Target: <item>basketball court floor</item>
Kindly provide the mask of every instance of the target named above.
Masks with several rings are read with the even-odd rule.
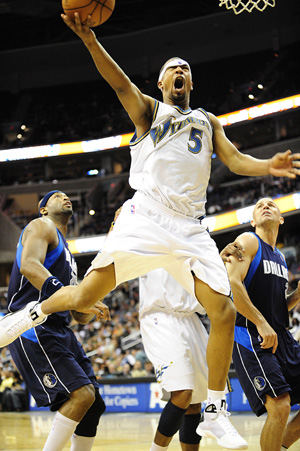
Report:
[[[106,414],[102,417],[99,430],[93,447],[93,451],[149,451],[150,447],[159,418],[159,414],[132,413],[122,414],[115,414]],[[52,423],[53,413],[46,411],[37,412],[36,411],[23,413],[13,412],[0,412],[0,450],[14,450],[33,451],[37,450],[41,451]],[[249,446],[248,451],[260,451],[259,438],[261,429],[266,417],[256,418],[253,414],[237,413],[233,413],[232,418],[233,423],[243,437],[248,441]],[[212,439],[203,439],[200,448],[210,451],[221,451],[225,449],[220,447]],[[177,434],[173,439],[169,448],[170,451],[181,450]],[[295,443],[288,451],[300,451],[300,443]],[[67,447],[63,451],[71,449]]]

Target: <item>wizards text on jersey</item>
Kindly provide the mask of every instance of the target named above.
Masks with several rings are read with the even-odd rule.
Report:
[[[175,121],[176,117],[172,116],[171,115],[170,119],[163,124],[161,124],[154,128],[150,129],[150,135],[154,145],[154,148],[169,132],[169,136],[173,135],[185,128],[188,124],[193,123],[200,125],[202,127],[206,127],[209,131],[209,126],[208,122],[191,116],[179,121]]]

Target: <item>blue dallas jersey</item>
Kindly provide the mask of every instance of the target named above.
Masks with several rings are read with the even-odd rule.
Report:
[[[14,262],[10,278],[8,290],[8,308],[11,313],[22,308],[28,303],[32,301],[42,301],[47,297],[42,295],[41,291],[37,290],[20,272],[21,259],[23,248],[22,242],[21,242],[24,229],[20,236],[17,248],[16,258]],[[77,266],[73,257],[68,248],[68,245],[64,237],[58,229],[57,230],[59,241],[58,246],[50,252],[47,252],[44,264],[51,274],[61,281],[65,285],[77,285]],[[52,314],[48,319],[54,320],[64,324],[68,324],[70,317],[69,311]]]
[[[255,234],[254,234],[258,240],[259,246],[256,255],[251,263],[247,274],[244,283],[250,298],[255,307],[259,310],[267,321],[276,332],[288,327],[289,323],[289,317],[286,299],[288,286],[288,271],[283,254],[276,248],[273,250],[272,246],[263,241]],[[237,314],[236,326],[256,328],[254,324],[238,313]]]

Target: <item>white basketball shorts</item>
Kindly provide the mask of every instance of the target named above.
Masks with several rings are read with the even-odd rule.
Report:
[[[157,381],[161,389],[163,395],[162,399],[166,401],[170,398],[170,392],[180,390],[193,390],[192,399],[191,404],[202,402],[207,399],[208,370],[206,360],[206,352],[208,337],[206,330],[196,313],[186,314],[174,312],[169,313],[157,311],[146,315],[140,320],[140,325],[143,343],[145,351],[149,359],[152,363],[155,369]]]
[[[170,274],[191,294],[195,297],[193,273],[201,280],[214,290],[225,295],[230,296],[230,286],[227,272],[215,243],[204,226],[196,219],[178,213],[140,193],[136,193],[133,198],[125,202],[121,212],[111,233],[107,236],[102,249],[92,262],[87,274],[92,270],[107,266],[114,261],[116,277],[116,285],[143,275],[156,268],[163,268]]]

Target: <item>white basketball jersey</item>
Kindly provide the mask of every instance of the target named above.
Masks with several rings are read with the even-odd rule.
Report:
[[[140,319],[146,313],[153,311],[175,312],[188,313],[193,313],[197,312],[201,314],[205,314],[205,310],[198,301],[198,300],[185,290],[168,272],[161,268],[150,271],[150,272],[139,278],[139,289],[140,293],[139,300],[139,309]]]
[[[156,101],[153,116],[153,121],[150,130],[138,139],[134,136],[131,141],[131,165],[129,182],[132,188],[149,196],[168,207],[182,214],[196,218],[205,215],[206,193],[211,171],[211,157],[213,149],[212,138],[213,130],[207,113],[201,109],[183,111],[180,107],[169,105]]]

